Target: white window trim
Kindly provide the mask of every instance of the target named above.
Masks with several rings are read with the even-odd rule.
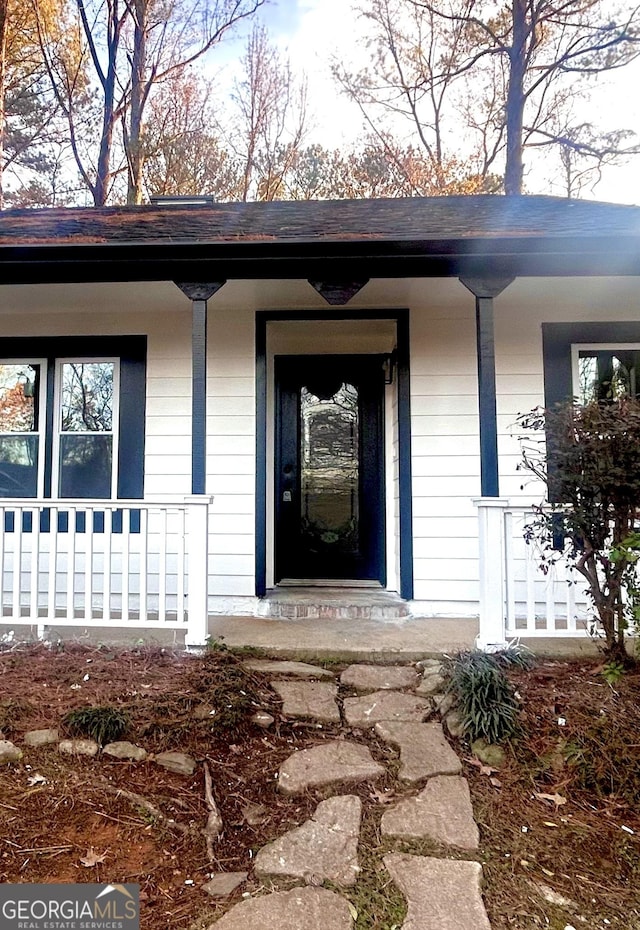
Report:
[[[0,436],[38,436],[38,442],[37,496],[42,498],[44,489],[45,459],[46,409],[47,375],[48,366],[47,359],[27,357],[0,358],[0,365],[20,365],[39,366],[40,370],[38,405],[38,429],[31,433],[12,433],[0,431]]]
[[[118,475],[118,452],[120,397],[120,358],[108,356],[76,356],[56,358],[55,363],[53,403],[54,407],[53,426],[51,500],[67,500],[71,498],[61,498],[59,485],[60,475],[60,439],[63,434],[61,429],[62,411],[62,368],[66,364],[112,363],[114,367],[112,425],[111,431],[102,431],[99,435],[112,435],[112,467],[109,500],[117,496],[116,492]],[[72,435],[84,435],[84,433],[75,433]]]
[[[636,342],[624,342],[606,343],[577,343],[571,344],[572,393],[574,398],[579,398],[579,353],[586,350],[599,351],[634,350],[640,351],[640,343]]]

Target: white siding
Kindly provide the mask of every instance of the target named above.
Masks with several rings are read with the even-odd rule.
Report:
[[[241,298],[234,297],[234,284],[227,284],[209,303],[208,344],[207,487],[207,491],[215,497],[210,523],[210,561],[211,593],[213,597],[228,596],[254,597],[255,545],[255,386],[254,313],[252,308],[244,306]]]
[[[1,288],[2,336],[122,335],[131,334],[146,335],[148,340],[145,463],[145,495],[189,494],[191,461],[190,418],[191,319],[190,304],[173,284],[140,284],[22,286]]]
[[[412,394],[415,584],[416,607],[429,615],[463,615],[477,613],[477,521],[471,499],[480,494],[474,296],[461,290],[453,297],[454,281],[445,286],[452,299],[444,310],[437,300],[412,302]],[[495,300],[495,319],[500,478],[500,492],[503,497],[530,502],[541,500],[542,489],[517,467],[521,459],[515,423],[518,415],[544,403],[541,323],[640,319],[640,279],[518,279]]]
[[[411,383],[414,559],[414,596],[422,612],[464,615],[475,612],[478,593],[478,572],[474,508],[470,499],[477,494],[479,462],[477,380],[475,369],[475,330],[473,298],[456,280],[446,285],[447,305],[430,306],[426,287],[421,306],[411,306]],[[470,535],[461,537],[461,528]]]
[[[426,614],[463,616],[477,613],[478,581],[477,520],[472,499],[480,494],[478,413],[474,297],[456,280],[372,280],[348,305],[349,312],[410,309],[414,565],[416,607]],[[253,611],[255,532],[255,311],[277,309],[332,311],[305,281],[229,282],[209,301],[207,492],[213,495],[210,522],[211,607],[233,604]],[[148,339],[145,463],[145,493],[150,498],[191,492],[191,304],[172,283],[2,287],[0,309],[3,335],[146,334]],[[640,320],[640,279],[518,279],[495,300],[495,319],[501,495],[526,501],[539,499],[540,492],[516,469],[521,456],[512,429],[518,414],[543,402],[542,322]],[[289,322],[272,326],[270,352],[380,351],[389,328],[368,325],[354,337],[354,323],[325,324],[322,342],[308,324]],[[392,586],[397,566],[397,471],[396,402],[393,390],[387,405],[387,500],[389,579]]]

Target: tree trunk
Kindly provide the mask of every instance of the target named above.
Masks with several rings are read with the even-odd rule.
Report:
[[[0,0],[0,210],[4,208],[4,180],[3,175],[6,135],[6,112],[5,108],[6,88],[6,46],[8,22],[8,12],[9,0]]]
[[[135,14],[131,82],[131,101],[128,132],[125,141],[128,169],[128,181],[127,204],[138,204],[142,203],[142,170],[143,162],[141,144],[143,103],[145,94],[144,83],[144,75],[146,59],[146,0],[135,0],[134,5]]]
[[[104,206],[108,197],[111,178],[111,159],[113,144],[114,125],[117,117],[115,97],[116,91],[117,63],[121,29],[118,6],[116,1],[109,9],[109,18],[107,24],[107,66],[102,85],[104,98],[103,105],[103,119],[96,173],[96,177],[92,192],[95,206]],[[77,0],[79,7],[83,6],[82,0]]]
[[[527,8],[525,0],[512,0],[512,44],[509,50],[509,77],[506,106],[506,144],[505,193],[509,195],[522,194],[523,182],[523,121],[525,101],[524,88],[524,78],[526,70]]]

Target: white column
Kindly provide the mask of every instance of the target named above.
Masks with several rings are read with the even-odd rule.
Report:
[[[479,633],[475,643],[477,648],[486,651],[495,651],[506,647],[505,622],[506,605],[505,600],[505,562],[504,509],[510,504],[507,499],[495,497],[481,497],[473,500],[474,505],[478,508],[479,530],[479,602],[480,616]]]
[[[209,506],[213,497],[206,495],[190,495],[184,498],[188,506],[188,516],[186,538],[186,546],[188,570],[188,615],[185,645],[191,648],[205,647],[208,633],[208,528]]]

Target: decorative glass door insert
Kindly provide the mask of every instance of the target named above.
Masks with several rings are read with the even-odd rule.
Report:
[[[362,579],[383,580],[383,508],[382,404],[384,385],[381,356],[298,356],[276,358],[277,417],[276,428],[276,579]]]

